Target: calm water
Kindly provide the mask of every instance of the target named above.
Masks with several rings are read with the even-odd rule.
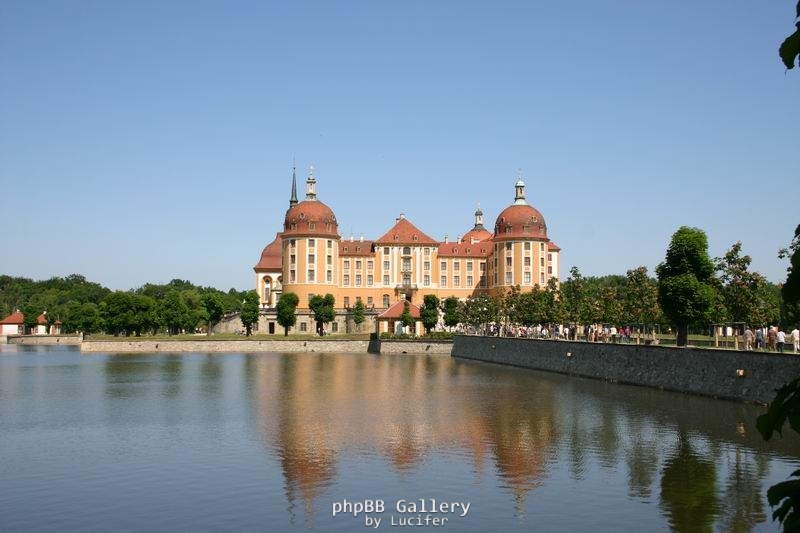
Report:
[[[82,355],[71,348],[0,347],[0,531],[22,531],[367,531],[366,519],[381,518],[380,530],[392,530],[391,520],[424,519],[429,512],[398,512],[397,502],[469,502],[469,510],[429,515],[449,520],[437,529],[452,531],[777,531],[764,495],[767,488],[800,466],[800,441],[787,438],[765,446],[754,428],[757,407],[550,374],[452,360],[445,356],[385,356],[342,354],[234,354]],[[333,504],[383,500],[384,513],[333,513]]]

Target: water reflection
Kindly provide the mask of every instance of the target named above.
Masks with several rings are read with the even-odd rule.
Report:
[[[524,518],[528,495],[546,485],[554,469],[565,467],[571,478],[580,482],[595,465],[610,476],[617,472],[626,478],[629,498],[645,502],[654,498],[673,531],[712,531],[715,522],[728,531],[752,531],[755,525],[766,520],[763,495],[769,460],[748,447],[764,450],[764,443],[749,430],[759,408],[706,399],[455,361],[446,357],[339,356],[304,354],[279,357],[247,356],[247,367],[251,377],[250,402],[265,445],[280,457],[290,514],[301,501],[306,516],[313,516],[315,503],[335,481],[341,455],[356,453],[364,460],[378,456],[399,476],[426,468],[430,458],[442,451],[469,459],[479,477],[488,464],[498,475],[498,486],[513,498],[517,515]],[[784,441],[783,446],[796,449],[796,442]]]

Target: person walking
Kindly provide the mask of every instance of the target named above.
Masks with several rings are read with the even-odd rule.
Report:
[[[762,350],[764,347],[764,335],[763,328],[758,328],[755,333],[756,347],[757,350]]]
[[[776,344],[777,352],[783,353],[784,349],[785,339],[785,332],[778,326],[776,334]]]
[[[800,332],[796,326],[791,332],[790,337],[793,343],[793,351],[796,355],[800,350]]]
[[[752,346],[754,338],[753,331],[747,326],[744,332],[745,350],[748,351],[752,351],[753,347]]]

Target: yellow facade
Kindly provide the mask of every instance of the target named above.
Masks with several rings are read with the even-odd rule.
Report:
[[[541,213],[525,201],[522,179],[516,182],[514,202],[499,215],[492,232],[483,227],[483,212],[476,210],[473,228],[457,241],[435,241],[401,215],[384,235],[374,240],[342,239],[338,232],[338,222],[332,210],[316,198],[316,180],[311,173],[307,181],[306,199],[300,202],[296,199],[294,175],[292,197],[284,222],[284,228],[264,250],[261,260],[255,268],[257,287],[265,313],[274,308],[282,292],[293,292],[299,296],[298,311],[307,310],[309,298],[316,294],[333,294],[338,309],[348,310],[360,299],[368,310],[383,311],[399,300],[406,299],[419,306],[428,293],[443,299],[452,296],[462,299],[481,294],[501,295],[517,284],[522,291],[530,291],[537,285],[544,287],[550,278],[559,279],[560,249],[551,242]]]

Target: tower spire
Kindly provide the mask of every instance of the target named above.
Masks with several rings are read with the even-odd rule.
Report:
[[[313,175],[314,171],[314,167],[312,164],[309,168],[309,173],[308,177],[306,181],[307,188],[306,197],[307,200],[316,200],[316,188],[315,190],[316,180]]]
[[[294,164],[294,159],[293,162],[292,185],[291,191],[291,195],[289,203],[290,208],[295,206],[298,202],[297,196],[296,177],[296,171]]]
[[[515,200],[514,205],[527,205],[527,201],[525,199],[525,191],[524,193],[525,185],[523,178],[522,170],[521,167],[518,171],[518,179],[515,185]]]

